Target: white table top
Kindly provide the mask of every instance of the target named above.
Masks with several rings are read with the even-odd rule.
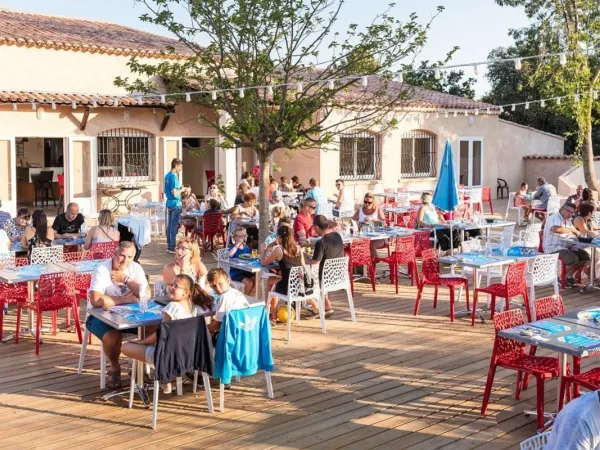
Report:
[[[458,254],[458,255],[439,257],[438,262],[442,263],[464,267],[468,267],[478,269],[506,265],[516,262],[515,258],[511,257],[496,255],[489,256],[473,254]]]

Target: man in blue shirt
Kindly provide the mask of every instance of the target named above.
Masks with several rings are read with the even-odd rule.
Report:
[[[178,175],[181,171],[182,167],[182,161],[175,157],[171,162],[171,170],[165,175],[164,182],[164,188],[165,196],[167,200],[166,205],[168,212],[166,231],[167,237],[167,252],[175,254],[176,237],[178,229],[180,215],[182,210],[181,193],[183,190]]]
[[[328,202],[327,198],[325,194],[322,189],[318,186],[318,182],[312,177],[309,182],[310,188],[307,192],[304,198],[307,199],[313,199],[317,202],[316,210],[316,214],[324,214],[321,208],[325,206]]]

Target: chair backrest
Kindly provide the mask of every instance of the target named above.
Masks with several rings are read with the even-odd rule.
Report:
[[[141,202],[134,204],[131,206],[130,213],[132,215],[145,215],[147,214],[147,210],[145,204],[145,202]]]
[[[410,221],[406,224],[406,228],[415,229],[416,227],[418,215],[418,210],[412,210],[408,213],[410,217]]]
[[[415,261],[416,256],[415,247],[415,239],[412,235],[410,236],[396,237],[395,240],[394,256],[397,263],[407,263]]]
[[[535,257],[532,272],[532,279],[534,286],[543,286],[552,284],[557,276],[558,259],[559,255],[558,253],[554,253],[550,254],[541,254]]]
[[[395,193],[395,189],[393,188],[384,188],[384,193]]]
[[[65,190],[64,183],[64,174],[57,174],[57,181],[59,185],[59,193],[62,195],[64,195],[64,188]]]
[[[92,255],[91,251],[84,251],[80,252],[73,252],[63,253],[63,262],[70,262],[79,261],[90,260],[92,259]]]
[[[565,309],[563,301],[561,296],[549,296],[534,300],[534,309],[536,313],[536,320],[541,320],[550,318],[565,314]]]
[[[491,201],[491,188],[489,187],[484,187],[486,186],[482,187],[482,200],[483,202],[487,202]]]
[[[518,208],[518,206],[516,203],[516,192],[510,192],[509,194],[507,207],[507,211],[512,208]]]
[[[73,307],[76,298],[75,291],[75,281],[73,272],[62,272],[53,274],[41,275],[38,284],[38,289],[36,293],[40,311],[52,311],[68,307]]]
[[[332,203],[328,202],[324,203],[319,204],[317,213],[318,214],[324,215],[327,219],[332,220],[333,220],[333,207]]]
[[[415,253],[415,257],[422,257],[423,252],[426,250],[431,249],[432,243],[430,236],[430,231],[417,231],[413,233]]]
[[[397,190],[397,192],[406,192],[407,190],[407,188],[403,187],[398,187]]]
[[[323,272],[321,280],[321,289],[324,294],[334,291],[348,289],[350,288],[350,284],[348,268],[349,260],[348,256],[339,258],[325,259],[323,267]]]
[[[120,242],[116,241],[111,241],[107,242],[102,242],[92,243],[90,249],[90,254],[92,255],[92,259],[108,259],[113,257],[118,246]]]
[[[492,358],[497,357],[502,355],[507,356],[519,356],[525,353],[524,352],[525,344],[512,339],[502,337],[498,335],[499,331],[503,330],[524,324],[524,320],[521,310],[517,309],[500,312],[495,314],[494,318],[495,338]]]
[[[549,430],[531,437],[524,441],[520,442],[520,450],[544,450],[545,446],[547,445],[549,437],[553,430]]]
[[[596,227],[599,228],[600,228],[600,212],[594,212],[592,215],[592,220]]]
[[[511,247],[513,243],[513,238],[515,225],[505,226],[502,232],[502,235],[500,244],[502,249],[507,249]]]
[[[505,282],[507,290],[507,294],[509,298],[527,292],[526,277],[527,261],[521,261],[509,265],[506,276]]]
[[[350,245],[350,263],[352,267],[357,266],[366,265],[370,265],[372,261],[370,251],[370,240],[367,238],[357,238],[353,239]]]
[[[208,234],[221,233],[224,229],[224,224],[222,218],[222,212],[213,212],[204,214],[203,219],[203,232],[205,235]]]
[[[63,246],[52,246],[48,247],[36,247],[32,248],[30,258],[30,264],[38,264],[59,263],[63,262]]]
[[[402,192],[397,196],[396,201],[397,206],[405,207],[410,205],[410,197],[408,193]]]
[[[166,203],[162,202],[161,202],[157,204],[155,209],[154,210],[153,220],[159,220],[157,221],[165,220],[166,216],[167,206],[166,208]]]
[[[432,248],[422,251],[422,276],[424,281],[434,282],[438,281],[440,277],[440,273],[438,259],[437,250]]]
[[[217,249],[217,266],[222,269],[229,275],[230,268],[229,259],[229,253],[228,255],[229,249],[227,248]]]
[[[159,279],[154,281],[153,286],[153,295],[156,296],[160,296],[165,295],[166,290],[165,287],[166,287],[165,282],[161,279]]]
[[[482,188],[477,188],[473,187],[475,188],[469,188],[465,190],[465,197],[469,197],[468,203],[481,203],[482,201]]]
[[[462,252],[475,252],[481,249],[482,248],[481,244],[481,240],[477,238],[473,239],[464,240],[461,244],[461,248]]]
[[[546,211],[548,216],[554,214],[558,212],[560,208],[560,197],[556,196],[551,196],[548,200]]]
[[[544,231],[542,230],[541,229],[538,233],[539,242],[538,251],[539,253],[543,252],[543,237]]]
[[[15,267],[16,258],[15,257],[15,252],[13,251],[3,251],[0,255],[0,268],[11,267]]]
[[[540,243],[540,233],[542,229],[542,223],[534,223],[532,224],[528,224],[523,234],[523,239],[522,239],[524,247],[531,247],[536,248]]]
[[[319,292],[318,281],[318,271],[315,277],[314,269],[312,273],[315,282],[314,284],[313,293],[309,295],[305,295],[304,289],[303,270],[303,266],[298,266],[290,268],[290,272],[288,284],[288,296],[290,300],[301,298],[316,298]],[[318,265],[313,266],[318,270]]]
[[[497,178],[497,183],[498,187],[508,187],[506,180],[499,178]]]

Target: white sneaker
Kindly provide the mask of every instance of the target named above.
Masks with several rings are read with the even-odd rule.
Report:
[[[160,387],[166,395],[167,394],[171,394],[172,392],[172,385],[169,381],[169,383],[160,383]]]

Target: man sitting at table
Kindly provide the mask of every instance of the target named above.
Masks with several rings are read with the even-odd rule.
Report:
[[[2,228],[6,233],[8,237],[11,241],[16,242],[20,241],[30,219],[31,219],[31,215],[27,207],[22,207],[17,210],[17,216],[9,220],[4,224]]]
[[[302,203],[302,207],[299,213],[294,220],[293,228],[296,241],[303,240],[315,235],[313,227],[313,219],[317,205],[316,200],[312,199],[305,199]]]
[[[54,230],[57,238],[79,237],[81,227],[85,222],[85,218],[79,211],[79,207],[77,203],[69,203],[64,213],[58,215],[55,219],[52,227]]]
[[[566,284],[572,287],[575,283],[573,275],[579,269],[590,264],[590,256],[585,250],[574,247],[569,248],[560,240],[570,235],[579,235],[580,233],[573,225],[571,220],[576,210],[575,204],[570,203],[565,203],[558,212],[547,218],[544,228],[543,235],[543,249],[544,253],[559,253],[566,267]]]
[[[538,187],[532,199],[540,201],[537,205],[533,206],[536,208],[543,209],[547,209],[548,201],[551,197],[557,195],[555,187],[547,182],[545,178],[539,177],[537,180]],[[545,213],[536,213],[536,217],[541,220],[543,220],[545,216]]]
[[[108,309],[113,306],[139,302],[140,293],[145,293],[149,296],[148,285],[143,268],[137,263],[133,261],[136,251],[134,244],[128,241],[124,241],[119,244],[112,259],[106,261],[97,266],[93,273],[89,294],[89,303],[91,307]],[[108,386],[111,389],[118,389],[121,385],[121,369],[119,363],[119,356],[121,352],[122,332],[136,333],[136,329],[122,330],[116,330],[100,320],[90,315],[86,322],[86,328],[93,334],[102,341],[104,352],[110,363]]]

